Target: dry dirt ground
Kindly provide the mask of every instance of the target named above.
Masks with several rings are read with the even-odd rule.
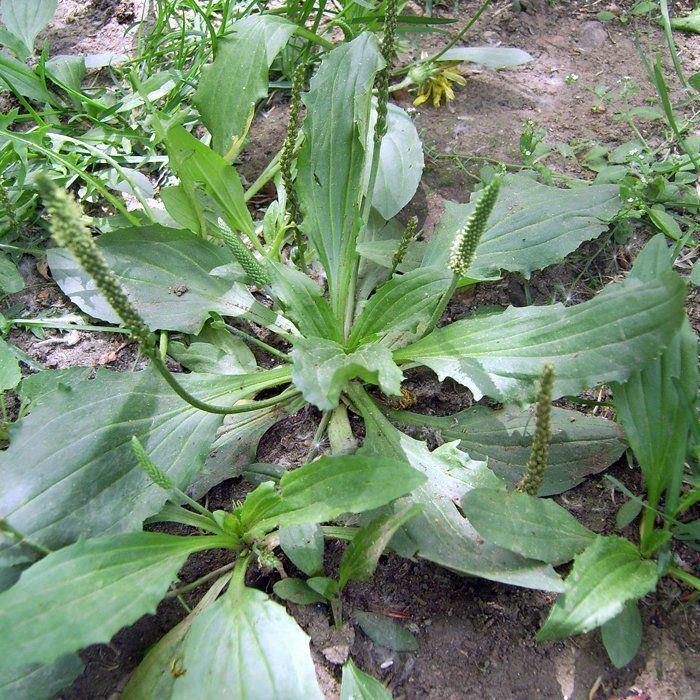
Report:
[[[550,595],[457,576],[436,567],[387,556],[370,584],[350,585],[345,603],[346,623],[339,631],[330,625],[328,611],[321,606],[289,607],[309,634],[320,680],[328,697],[337,697],[340,665],[349,652],[359,665],[387,684],[397,698],[653,698],[698,698],[700,675],[697,607],[688,603],[688,591],[667,580],[641,603],[646,632],[639,655],[625,670],[611,667],[597,633],[557,642],[538,644],[533,639],[553,600]],[[517,14],[508,0],[496,0],[484,17],[465,37],[465,45],[502,44],[523,48],[534,56],[533,63],[501,73],[468,66],[467,85],[447,108],[420,107],[415,120],[430,153],[423,182],[412,207],[429,229],[441,211],[443,197],[465,202],[475,180],[453,157],[459,153],[519,162],[518,140],[524,120],[534,119],[544,126],[550,143],[594,140],[610,146],[631,138],[610,113],[591,110],[595,85],[614,87],[623,76],[631,76],[641,88],[636,104],[651,94],[636,53],[632,25],[597,22],[595,15],[607,3],[533,2]],[[86,671],[60,698],[116,698],[146,650],[185,614],[178,603],[169,599],[157,612],[119,633],[112,642],[85,650]],[[124,32],[139,15],[141,5],[130,0],[59,0],[59,13],[48,34],[54,52],[127,51],[133,38]],[[590,295],[589,278],[605,283],[620,273],[620,260],[633,257],[648,233],[641,229],[627,246],[608,245],[583,278],[577,281],[582,265],[599,247],[594,241],[559,266],[533,276],[531,288],[533,303]],[[28,334],[11,339],[47,365],[105,364],[116,369],[133,366],[133,349],[106,335],[77,334],[68,342],[43,343]],[[311,440],[319,415],[307,408],[274,427],[261,441],[258,460],[300,463]],[[240,171],[252,181],[280,145],[285,121],[285,102],[274,95],[258,114],[254,140],[243,157]],[[617,507],[607,483],[596,477],[567,493],[561,501],[597,533],[612,533]],[[389,614],[413,631],[421,645],[416,653],[395,653],[372,643],[351,621],[354,608]],[[408,380],[419,395],[419,412],[447,413],[472,403],[469,393],[448,381],[440,384],[426,372],[415,372]],[[455,319],[484,304],[524,304],[522,281],[508,277],[500,283],[458,297],[446,314]],[[54,285],[29,263],[23,269],[29,281],[22,300],[32,310],[62,304],[71,307]],[[226,562],[219,553],[192,558],[181,577],[189,582]],[[686,71],[700,70],[697,36],[676,34]],[[479,4],[469,1],[437,7],[438,14],[466,20]],[[663,35],[658,28],[638,23],[642,45],[661,50]],[[641,490],[637,474],[620,462],[610,472],[634,490]],[[209,499],[224,503],[240,492],[241,484],[226,483],[214,490]],[[250,582],[270,592],[275,578],[258,572]],[[444,40],[434,35],[408,50],[415,55]],[[328,569],[336,567],[342,547],[328,547]],[[400,93],[394,97],[401,106],[411,106],[411,95]],[[584,173],[570,163],[558,165],[579,178]],[[571,85],[564,79],[571,74],[580,76]],[[194,591],[187,602],[195,602],[202,591]],[[692,565],[690,551],[679,552]]]

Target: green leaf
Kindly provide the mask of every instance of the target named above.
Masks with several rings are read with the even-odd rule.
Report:
[[[116,535],[81,541],[50,554],[24,572],[16,585],[0,595],[0,669],[5,670],[34,662],[49,663],[69,653],[93,643],[106,642],[122,627],[133,622],[145,614],[153,612],[190,553],[210,548],[213,537],[177,537],[160,533],[142,532]]]
[[[85,60],[83,56],[61,55],[52,58],[46,62],[46,67],[49,72],[62,83],[75,91],[79,91],[86,74]]]
[[[6,256],[0,253],[0,289],[7,294],[12,294],[21,291],[25,285],[24,280],[18,270],[17,266]]]
[[[677,30],[700,34],[700,8],[696,8],[687,15],[683,17],[675,17],[670,19],[670,23],[672,28]]]
[[[471,278],[486,278],[500,275],[501,270],[519,272],[528,278],[532,271],[542,269],[563,259],[583,242],[595,238],[608,227],[608,222],[620,209],[619,187],[615,185],[594,185],[565,189],[547,186],[525,176],[512,174],[504,176],[497,201],[477,248],[475,259],[468,272]],[[445,201],[445,210],[427,247],[422,265],[443,267],[447,265],[451,247],[457,230],[464,227],[474,208],[480,192],[475,192],[468,204]]]
[[[530,454],[535,426],[534,405],[524,409],[512,404],[495,411],[485,406],[475,406],[450,416],[432,416],[401,411],[389,411],[388,414],[393,421],[406,425],[426,426],[437,431],[445,441],[460,440],[460,448],[475,457],[487,457],[489,468],[513,487],[522,479]],[[626,449],[621,428],[613,421],[558,407],[551,407],[551,436],[547,467],[538,496],[548,496],[563,492],[579,484],[587,476],[598,473],[616,461]]]
[[[0,94],[11,88],[20,95],[29,99],[44,103],[52,103],[52,94],[47,90],[39,77],[23,63],[4,51],[0,51]]]
[[[250,117],[257,102],[268,95],[268,70],[274,59],[297,29],[296,25],[281,17],[265,14],[246,17],[232,23],[228,28],[234,35],[219,40],[217,55],[213,63],[203,69],[194,101],[205,125],[212,135],[213,145],[217,152],[226,155],[246,133]]]
[[[15,388],[22,378],[18,361],[9,344],[4,340],[0,338],[0,392]]]
[[[332,340],[311,337],[295,339],[291,356],[293,361],[292,370],[292,379],[294,384],[302,393],[305,399],[322,410],[330,410],[338,405],[340,396],[351,379],[358,377],[369,383],[378,385],[386,395],[401,395],[401,385],[403,374],[393,361],[390,350],[377,344],[365,345],[347,355],[343,346]]]
[[[407,629],[385,616],[375,613],[360,611],[354,611],[353,616],[364,633],[375,643],[397,652],[408,652],[417,651],[419,647],[418,641]]]
[[[480,47],[455,47],[448,50],[440,57],[439,61],[465,61],[479,64],[486,67],[495,69],[515,67],[529,62],[533,60],[532,56],[519,48],[482,46]]]
[[[424,167],[424,159],[422,145],[417,131],[409,115],[401,107],[388,103],[387,130],[381,142],[378,170],[371,204],[385,220],[391,219],[407,205],[414,195],[419,185]]]
[[[679,225],[674,217],[661,207],[657,208],[651,208],[647,210],[649,218],[658,230],[662,232],[674,240],[679,241],[684,236]]]
[[[424,476],[404,462],[386,458],[354,455],[338,457],[324,457],[283,475],[280,481],[282,503],[278,512],[269,516],[284,526],[296,524],[328,522],[345,513],[359,513],[380,507],[420,486],[425,480]]]
[[[180,179],[182,185],[190,200],[190,207],[198,216],[200,227],[204,225],[202,220],[199,187],[203,187],[206,193],[220,208],[230,228],[234,231],[241,231],[250,237],[255,237],[254,225],[246,204],[243,188],[236,170],[224,159],[181,126],[177,125],[169,129],[164,140],[171,166]]]
[[[0,454],[0,471],[9,487],[0,491],[0,511],[10,524],[26,536],[49,549],[57,549],[88,535],[138,529],[145,518],[158,512],[166,500],[166,492],[152,483],[137,465],[130,442],[135,434],[155,463],[180,487],[185,489],[203,463],[223,417],[196,410],[179,398],[158,374],[150,370],[128,373],[99,370],[91,380],[92,369],[77,367],[62,371],[47,371],[29,377],[22,382],[22,394],[31,400],[29,416],[10,426],[10,447]],[[184,375],[179,380],[200,399],[231,404],[251,389],[239,388],[252,380],[249,374],[237,377]],[[8,563],[36,558],[36,553],[25,547],[20,548],[8,536],[0,536],[0,558]],[[269,386],[269,373],[262,372],[254,378]]]
[[[537,640],[550,640],[587,632],[609,621],[621,612],[625,603],[640,598],[655,589],[658,575],[656,562],[642,559],[636,547],[628,541],[617,536],[607,537],[600,536],[583,553],[575,558],[572,570],[565,582],[566,589],[558,598],[547,619],[537,636]]]
[[[391,700],[392,694],[386,689],[382,683],[360,670],[354,663],[351,658],[342,666],[342,676],[340,694],[340,700]]]
[[[486,395],[503,402],[524,400],[534,395],[537,378],[545,362],[552,364],[555,371],[554,397],[573,394],[606,381],[626,381],[637,368],[658,356],[680,325],[684,317],[685,283],[674,273],[666,269],[653,280],[643,281],[631,276],[622,282],[609,285],[593,299],[568,309],[560,304],[507,309],[503,312],[460,321],[436,330],[416,343],[393,353],[397,362],[418,362],[432,368],[441,380],[449,376],[470,389],[477,400]]]
[[[238,339],[240,343],[239,352],[232,354],[207,342],[192,342],[188,345],[175,341],[168,342],[168,355],[184,367],[193,372],[202,373],[234,375],[247,373],[255,368],[254,359],[252,368],[249,362],[248,354],[253,355],[242,340]]]
[[[623,608],[619,614],[601,626],[601,634],[604,645],[611,661],[616,668],[622,668],[632,661],[636,655],[642,640],[643,630],[643,625],[636,602],[630,600]]]
[[[303,335],[307,337],[312,336],[338,341],[343,341],[340,329],[320,286],[309,277],[301,272],[285,265],[277,263],[270,263],[268,267],[272,287],[276,297],[284,306],[289,316],[294,322]]]
[[[183,668],[186,672],[177,678],[174,685],[173,700],[190,700],[194,697],[210,698],[221,697],[245,698],[252,700],[284,700],[288,698],[319,700],[323,697],[319,689],[309,649],[309,639],[283,607],[269,599],[263,592],[254,589],[242,588],[234,594],[228,593],[199,615],[193,622],[184,645]]]
[[[469,490],[482,486],[497,487],[502,483],[487,467],[485,462],[476,461],[457,449],[457,443],[447,443],[430,453],[426,444],[413,439],[394,428],[381,414],[368,396],[358,387],[353,386],[349,396],[365,420],[367,434],[362,453],[386,456],[405,461],[427,477],[427,481],[396,504],[395,510],[411,503],[422,505],[424,510],[408,522],[392,541],[391,547],[401,555],[408,557],[417,556],[457,572],[526,587],[557,591],[562,590],[562,582],[551,567],[483,541],[459,510],[457,504]]]
[[[57,4],[57,0],[3,0],[0,6],[0,18],[9,32],[22,40],[29,53],[33,51],[35,38],[41,30],[45,28],[55,14]]]
[[[534,497],[524,493],[508,492],[504,489],[476,488],[466,493],[461,500],[462,511],[471,524],[484,539],[521,555],[556,565],[567,562],[590,545],[596,535],[583,526],[566,510],[552,500]]]
[[[281,549],[294,565],[308,576],[319,576],[323,571],[324,547],[324,536],[318,524],[307,524],[280,528],[278,533]]]
[[[151,329],[165,329],[197,334],[212,311],[227,316],[243,316],[264,325],[289,324],[275,313],[258,303],[242,282],[242,272],[232,274],[225,270],[219,276],[217,268],[231,265],[231,257],[225,250],[188,231],[152,226],[123,229],[103,234],[96,243],[125,289],[132,302]],[[94,282],[80,267],[70,253],[61,249],[48,250],[47,257],[54,278],[61,288],[82,311],[94,317],[115,323],[120,319],[98,291]]]
[[[353,326],[348,342],[350,348],[374,340],[390,347],[395,347],[410,340],[420,327],[426,325],[439,299],[449,286],[452,279],[452,273],[446,268],[420,268],[399,276],[395,276],[378,288],[366,304]]]
[[[623,529],[635,520],[642,510],[644,504],[640,501],[630,499],[621,506],[616,515],[616,521],[615,525],[618,530]]]
[[[71,684],[83,671],[84,663],[77,654],[68,654],[49,664],[34,664],[8,669],[0,672],[0,697],[15,700],[51,700],[63,689]]]
[[[324,597],[309,587],[305,581],[297,578],[285,578],[275,583],[273,587],[274,593],[280,598],[299,605],[307,605],[327,602]]]
[[[625,430],[629,443],[642,470],[650,504],[654,506],[658,503],[662,493],[675,474],[682,470],[685,461],[691,417],[687,407],[694,404],[698,386],[697,357],[697,339],[687,319],[683,318],[681,327],[672,332],[666,340],[666,348],[660,357],[634,373],[626,383],[612,385],[618,419]],[[656,235],[638,257],[631,275],[647,282],[669,271],[671,262],[670,252],[662,235]]]
[[[240,476],[244,468],[255,461],[259,442],[265,433],[274,425],[282,419],[284,415],[293,413],[301,407],[301,402],[291,402],[283,407],[275,406],[259,409],[241,414],[234,414],[225,418],[223,425],[217,430],[216,438],[211,446],[203,468],[195,476],[187,491],[190,496],[196,499],[202,498],[210,489],[226,480]]]
[[[377,567],[380,557],[399,528],[423,509],[417,505],[413,505],[394,513],[377,517],[359,530],[343,554],[340,564],[339,573],[339,585],[342,590],[350,580],[363,581],[368,581],[373,575]]]
[[[213,603],[226,585],[228,578],[223,576],[215,582],[188,616],[174,627],[153,646],[149,649],[143,660],[132,674],[120,697],[124,700],[160,700],[171,697],[177,673],[182,669],[182,651],[187,634],[196,616]]]
[[[358,230],[359,201],[365,173],[365,159],[371,108],[371,91],[376,73],[383,65],[376,39],[371,33],[365,32],[349,43],[344,43],[326,54],[303,99],[308,111],[303,127],[304,141],[298,159],[297,189],[304,218],[302,229],[317,252],[327,276],[332,307],[337,318],[343,318],[345,306],[348,302],[350,279],[356,263],[355,247]]]

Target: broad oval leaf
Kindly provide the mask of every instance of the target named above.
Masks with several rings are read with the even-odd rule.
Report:
[[[377,517],[362,527],[355,535],[352,541],[343,554],[339,569],[339,586],[341,590],[350,580],[363,581],[369,580],[375,572],[380,557],[388,545],[396,531],[421,511],[421,507],[417,505],[411,505],[399,511]]]
[[[503,402],[526,400],[534,395],[536,380],[544,363],[551,363],[555,370],[554,398],[575,393],[606,381],[626,381],[634,371],[659,355],[684,319],[685,283],[672,271],[666,271],[651,281],[642,282],[632,277],[608,286],[597,297],[568,309],[560,304],[507,309],[503,312],[461,321],[437,329],[423,339],[394,353],[396,362],[415,361],[432,368],[441,380],[449,376],[470,389],[477,400],[486,395]]]
[[[364,633],[377,644],[381,645],[398,652],[406,652],[417,651],[419,647],[418,641],[409,630],[384,615],[376,613],[361,611],[354,611],[353,616]]]
[[[402,108],[389,103],[387,115],[387,131],[382,140],[380,150],[379,163],[372,200],[372,205],[386,221],[391,219],[407,205],[413,197],[419,185],[424,166],[424,159],[421,141],[412,120]]]
[[[383,684],[358,668],[350,658],[343,666],[340,695],[340,700],[391,700],[392,694],[385,688]]]
[[[212,311],[227,316],[245,316],[266,325],[282,320],[276,314],[259,303],[235,275],[217,276],[211,272],[231,264],[231,257],[227,252],[191,232],[153,225],[104,233],[96,243],[136,308],[152,330],[160,329],[175,330],[195,334],[199,332]],[[96,318],[116,323],[119,317],[99,292],[94,282],[81,268],[70,253],[61,249],[52,249],[46,254],[53,276],[61,288],[82,311]]]
[[[636,601],[629,601],[616,616],[601,626],[601,636],[606,650],[611,661],[616,668],[621,668],[627,665],[636,655],[642,640],[643,630],[643,624]]]
[[[698,387],[697,353],[698,347],[697,338],[688,320],[684,318],[681,326],[670,338],[668,345],[660,357],[632,375],[628,382],[612,385],[618,418],[624,429],[635,457],[641,468],[650,504],[655,507],[669,482],[683,470],[693,409]],[[667,247],[664,235],[657,235],[647,245],[635,262],[632,275],[648,282],[670,269],[674,253]]]
[[[34,42],[37,35],[48,24],[55,14],[57,4],[57,0],[3,0],[0,6],[0,18],[9,32],[21,40],[29,53],[33,52]]]
[[[600,536],[584,552],[575,558],[572,570],[565,582],[566,589],[558,598],[547,619],[537,636],[537,640],[550,640],[587,632],[609,621],[620,613],[626,602],[636,600],[655,589],[658,577],[658,570],[656,561],[642,559],[638,550],[631,542],[617,536],[605,537]]]
[[[292,379],[294,384],[302,393],[305,399],[322,410],[331,410],[337,406],[342,393],[351,379],[358,377],[366,382],[378,385],[386,395],[400,395],[403,374],[394,362],[389,349],[376,343],[362,346],[353,352],[347,353],[339,343],[327,339],[310,337],[295,340],[291,356],[293,361],[292,370]]]
[[[406,342],[421,325],[425,326],[443,293],[447,290],[452,279],[452,273],[446,268],[420,268],[403,275],[395,276],[380,287],[376,291],[366,304],[353,326],[348,342],[350,347],[375,340],[390,347]]]
[[[594,185],[565,189],[543,185],[530,178],[519,175],[508,175],[503,178],[499,196],[477,248],[475,259],[469,269],[469,276],[475,278],[488,278],[500,274],[501,270],[519,272],[528,277],[532,271],[542,269],[563,259],[583,242],[594,238],[607,229],[609,220],[620,210],[619,186],[615,185]],[[467,205],[445,201],[445,211],[438,223],[425,252],[422,265],[446,267],[457,230],[464,227],[473,211],[480,192],[475,192]]]
[[[0,671],[0,697],[15,700],[51,700],[62,690],[71,684],[82,672],[85,664],[77,654],[68,654],[49,664],[32,664],[7,670]]]
[[[484,406],[475,406],[450,416],[433,416],[402,411],[388,411],[390,418],[399,424],[433,428],[446,440],[460,440],[460,448],[476,457],[487,457],[489,468],[511,485],[517,484],[524,475],[532,446],[535,424],[534,405],[523,409],[516,405],[507,405],[496,411]],[[598,473],[616,461],[626,449],[621,427],[613,421],[571,410],[553,406],[551,410],[551,431],[547,467],[538,496],[549,496],[563,492],[581,483],[586,476]]]
[[[25,285],[24,280],[19,272],[17,266],[10,258],[3,254],[0,254],[0,289],[7,294],[12,294],[22,290]]]
[[[268,267],[273,291],[278,300],[283,304],[290,318],[305,337],[313,336],[338,341],[343,341],[341,331],[329,305],[319,285],[308,276],[299,271],[288,266],[272,262]]]
[[[481,486],[497,487],[503,483],[488,469],[485,462],[476,461],[457,449],[456,443],[445,444],[430,453],[426,444],[413,439],[397,430],[383,417],[367,394],[359,387],[351,386],[350,397],[364,418],[367,430],[363,454],[380,454],[404,461],[427,476],[427,482],[396,503],[395,510],[408,503],[421,504],[423,511],[411,519],[392,541],[391,546],[399,555],[410,557],[417,556],[457,572],[536,589],[562,591],[562,582],[551,567],[483,541],[458,509],[459,500],[470,490]]]
[[[166,493],[151,481],[137,466],[130,441],[135,434],[156,464],[165,470],[176,484],[185,489],[203,463],[223,416],[201,412],[180,399],[157,373],[150,370],[128,373],[99,370],[94,379],[89,379],[92,370],[74,368],[63,371],[46,371],[25,379],[21,392],[32,401],[29,416],[10,426],[10,447],[0,454],[0,470],[7,486],[0,493],[0,513],[15,528],[47,549],[57,549],[82,537],[140,528],[142,521],[159,510],[166,501]],[[231,406],[244,393],[284,379],[285,368],[255,375],[221,376],[182,375],[181,382],[199,398]],[[10,563],[36,558],[36,553],[3,534],[0,538],[0,560]]]
[[[309,649],[309,639],[283,607],[273,601],[260,591],[242,587],[223,596],[194,620],[185,642],[182,666],[184,673],[177,678],[174,685],[173,700],[190,700],[195,697],[208,698],[244,698],[248,700],[285,700],[289,698],[322,699]]]
[[[21,372],[18,361],[10,345],[4,339],[0,338],[0,393],[16,387],[22,378]]]
[[[556,565],[569,561],[594,541],[595,535],[581,524],[566,510],[552,500],[534,497],[524,493],[509,492],[504,489],[478,488],[466,493],[461,500],[462,512],[481,536],[488,541],[527,557]]]
[[[182,657],[185,639],[195,618],[215,601],[231,577],[225,575],[219,578],[204,595],[197,605],[187,617],[174,627],[153,646],[149,649],[146,655],[131,676],[120,698],[124,700],[163,700],[171,697],[177,674],[182,668]]]
[[[317,252],[327,275],[332,307],[338,318],[345,317],[341,311],[349,301],[348,296],[351,272],[355,269],[356,254],[355,249],[358,230],[358,209],[365,168],[366,143],[371,113],[371,93],[375,75],[384,64],[374,34],[365,32],[349,43],[344,43],[326,54],[303,99],[308,111],[303,127],[304,141],[298,159],[297,189],[304,218],[302,229]]]
[[[18,582],[10,589],[0,595],[0,671],[35,662],[50,663],[67,654],[90,644],[108,641],[122,627],[133,622],[146,613],[152,613],[190,553],[211,548],[212,537],[177,537],[160,533],[143,532],[109,536],[81,541],[50,554],[24,572]]]
[[[260,14],[243,18],[231,24],[232,35],[219,40],[217,55],[212,64],[204,68],[194,100],[204,123],[212,135],[213,147],[222,155],[226,154],[238,145],[245,134],[256,103],[268,94],[268,69],[277,55],[297,29],[296,25],[281,17],[267,14]]]
[[[380,507],[410,492],[425,482],[425,477],[406,463],[385,457],[352,455],[339,457],[323,457],[313,462],[283,475],[280,481],[282,502],[278,513],[270,517],[285,525],[327,522],[344,513],[359,513]]]
[[[294,565],[308,576],[318,576],[322,574],[323,570],[325,542],[321,528],[316,524],[282,527],[278,532],[281,549]]]
[[[515,67],[529,62],[533,60],[531,55],[519,48],[505,47],[479,46],[481,47],[454,47],[446,51],[438,60],[445,61],[465,61],[479,64],[494,69]]]

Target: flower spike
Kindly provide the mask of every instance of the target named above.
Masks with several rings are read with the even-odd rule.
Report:
[[[536,421],[535,432],[531,450],[531,454],[527,464],[526,472],[516,489],[519,492],[535,496],[539,489],[542,482],[547,464],[549,443],[551,439],[551,406],[554,377],[554,367],[550,364],[546,364],[543,368],[541,376],[536,411]]]
[[[474,259],[477,247],[481,237],[485,231],[488,219],[495,205],[498,196],[500,185],[500,179],[497,175],[484,189],[476,203],[474,210],[470,216],[465,227],[458,230],[452,246],[449,266],[452,272],[458,277],[462,277],[466,275]]]
[[[37,180],[38,188],[50,217],[50,230],[53,238],[57,245],[70,251],[78,262],[93,280],[110,305],[118,315],[127,331],[145,347],[153,347],[154,339],[148,327],[125,293],[81,219],[81,211],[71,196],[57,186],[46,176],[40,176]]]
[[[407,253],[408,247],[415,237],[418,221],[417,217],[413,216],[409,220],[403,233],[398,247],[392,259],[392,274],[395,272]]]

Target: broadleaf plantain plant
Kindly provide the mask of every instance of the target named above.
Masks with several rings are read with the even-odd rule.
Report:
[[[80,669],[73,652],[88,644],[108,640],[119,628],[153,609],[191,552],[223,547],[236,559],[225,595],[226,571],[187,618],[150,651],[128,685],[126,697],[317,697],[318,691],[306,638],[282,608],[243,582],[252,561],[275,569],[277,545],[310,581],[275,586],[280,597],[330,601],[337,620],[342,614],[342,589],[350,580],[367,580],[386,545],[402,556],[429,560],[462,574],[559,593],[565,586],[554,568],[588,546],[591,536],[555,509],[569,535],[566,547],[513,546],[483,539],[462,512],[472,493],[504,494],[507,484],[522,484],[513,501],[561,492],[614,461],[624,449],[616,424],[559,408],[552,409],[548,454],[543,423],[530,459],[532,414],[524,405],[535,398],[542,368],[547,366],[538,416],[552,400],[609,381],[623,383],[660,354],[683,323],[684,282],[667,267],[652,276],[632,274],[583,304],[512,308],[436,326],[456,289],[498,276],[503,269],[527,274],[554,262],[602,231],[620,206],[615,187],[597,185],[563,192],[521,177],[499,176],[467,204],[450,204],[428,244],[415,239],[415,224],[404,227],[394,218],[414,194],[423,164],[415,130],[405,112],[387,103],[389,65],[393,56],[394,4],[388,1],[384,40],[365,33],[325,54],[302,99],[307,111],[299,134],[292,119],[283,162],[277,197],[257,230],[235,168],[179,124],[171,124],[153,109],[151,119],[179,182],[160,191],[171,221],[112,227],[95,241],[72,201],[48,182],[41,183],[57,249],[47,255],[55,279],[84,313],[114,323],[138,342],[149,366],[138,372],[45,371],[22,381],[28,415],[10,428],[10,446],[0,458],[6,488],[0,495],[0,559],[9,583],[25,568],[18,582],[0,596],[0,683],[10,684],[49,669]],[[434,450],[395,427],[402,424],[431,425],[431,417],[393,409],[367,388],[401,398],[403,373],[420,364],[506,406],[498,411],[478,406],[434,425],[451,440]],[[309,403],[322,412],[307,464],[275,481],[273,471],[254,465],[258,440],[272,425]],[[259,484],[242,505],[210,513],[193,499],[244,471]],[[323,576],[323,538],[351,539],[337,581]],[[140,531],[145,520],[181,522],[208,534],[180,536]],[[367,435],[357,454],[350,424],[347,409],[362,417]],[[262,370],[245,343],[266,351],[280,364]],[[343,674],[349,684],[373,686],[350,661]],[[313,461],[327,428],[336,454]],[[168,354],[192,372],[174,374],[165,362]],[[359,529],[344,513],[366,513]],[[320,526],[341,519],[341,527]]]

